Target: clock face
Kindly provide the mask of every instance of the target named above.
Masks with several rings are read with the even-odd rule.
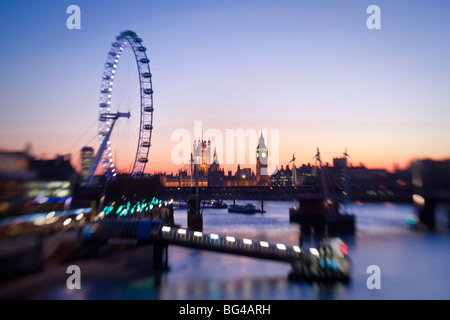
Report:
[[[264,159],[267,155],[266,152],[262,152],[261,155]]]

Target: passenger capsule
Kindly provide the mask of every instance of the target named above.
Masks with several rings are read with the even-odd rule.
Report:
[[[109,62],[105,64],[106,67],[111,68],[115,65],[113,63],[109,63]]]
[[[136,38],[135,37],[134,42],[138,43],[142,43],[140,42],[144,41],[140,38]]]
[[[147,107],[146,108],[145,106],[144,111],[149,112],[153,112],[154,110],[154,108],[150,106]]]
[[[109,93],[109,89],[107,88],[103,88],[101,91],[101,93]]]
[[[140,47],[138,47],[137,50],[141,52],[145,52],[146,50],[146,48],[142,46]]]
[[[147,163],[148,161],[148,159],[144,157],[142,157],[137,160],[141,163]]]
[[[147,72],[148,73],[144,73],[141,75],[145,78],[151,78],[152,76],[152,74]]]
[[[128,30],[127,31],[121,32],[121,36],[123,37],[128,36],[135,38],[137,37],[137,34],[135,32]]]
[[[141,58],[139,61],[142,63],[148,63],[151,61],[147,58]]]
[[[144,93],[147,94],[153,94],[153,90],[151,89],[144,89]]]
[[[153,126],[151,125],[147,125],[149,124],[143,126],[144,131],[145,130],[152,130],[153,128]]]
[[[150,142],[149,141],[145,141],[141,143],[141,146],[144,147],[150,147]]]
[[[108,106],[108,104],[106,103],[100,103],[100,107],[103,108],[109,107]]]

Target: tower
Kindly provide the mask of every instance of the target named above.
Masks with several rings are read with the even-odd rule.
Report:
[[[261,131],[261,133],[256,151],[256,184],[259,185],[266,186],[270,185],[270,178],[268,172],[267,166],[268,162],[268,150],[265,144],[264,139],[264,138]]]
[[[209,168],[211,164],[211,141],[203,140],[197,139],[199,140],[194,140],[193,148],[194,152],[193,158],[195,167],[198,171],[199,177],[207,177]]]
[[[83,147],[81,150],[81,174],[83,178],[87,173],[92,163],[94,156],[94,149],[91,147]]]
[[[215,148],[212,163],[209,167],[208,172],[208,186],[222,186],[224,181],[224,170],[221,170],[216,150]]]

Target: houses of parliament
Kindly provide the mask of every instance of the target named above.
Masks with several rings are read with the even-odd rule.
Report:
[[[220,165],[218,159],[216,150],[212,153],[211,140],[194,140],[193,152],[187,169],[180,170],[177,175],[170,174],[161,177],[161,181],[163,185],[173,187],[179,187],[196,186],[198,180],[198,185],[202,187],[211,186],[271,186],[271,178],[268,172],[268,158],[269,152],[265,144],[264,138],[261,133],[256,151],[256,170],[254,171],[250,168],[243,168],[238,164],[236,172],[233,175],[231,169],[225,175],[225,171]]]

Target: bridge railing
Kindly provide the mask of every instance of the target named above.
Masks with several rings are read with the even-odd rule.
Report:
[[[349,279],[350,266],[346,257],[347,251],[346,245],[336,237],[337,243],[330,245],[322,246],[317,249],[313,248],[305,249],[298,246],[291,246],[280,243],[271,243],[264,241],[256,241],[245,238],[241,239],[233,236],[225,236],[213,233],[204,233],[175,227],[165,226],[159,221],[146,221],[102,220],[83,228],[83,235],[86,240],[91,240],[105,242],[109,244],[128,244],[151,243],[156,244],[159,248],[169,245],[175,245],[212,251],[290,263],[293,268],[294,277],[313,279],[327,278],[332,279]],[[335,246],[344,246],[340,250]]]
[[[290,246],[280,243],[275,244],[264,241],[256,241],[249,239],[242,239],[231,236],[224,236],[213,233],[207,234],[197,231],[192,231],[180,228],[175,228],[164,225],[161,229],[160,239],[165,243],[172,244],[194,248],[203,249],[227,253],[260,258],[278,261],[291,262],[302,260],[310,260],[314,257],[310,257],[318,250],[305,251],[298,246]]]

